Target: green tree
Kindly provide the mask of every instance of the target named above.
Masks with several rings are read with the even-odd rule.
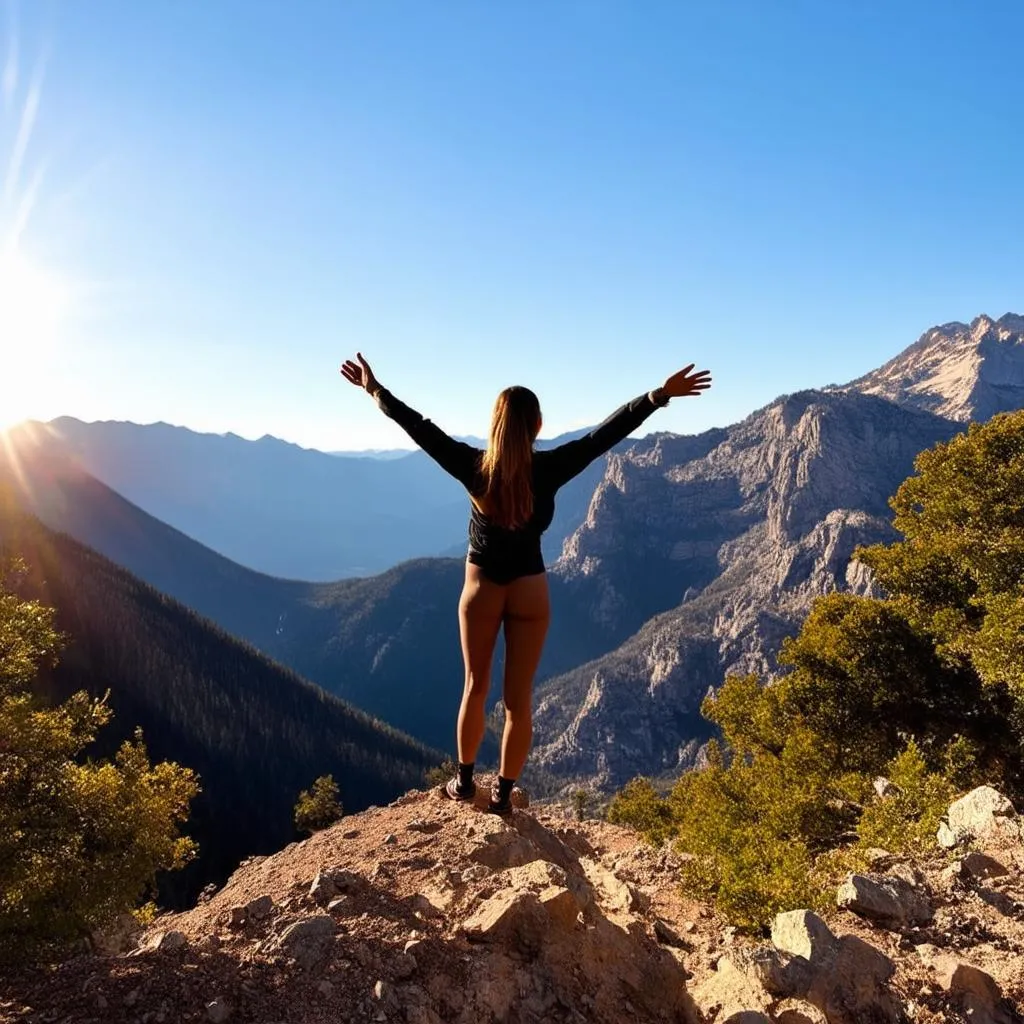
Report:
[[[294,810],[295,826],[301,831],[310,833],[324,829],[343,817],[343,808],[339,798],[339,789],[331,774],[316,778],[310,790],[303,790],[300,794]]]
[[[588,792],[582,788],[577,788],[572,795],[572,802],[577,822],[584,820],[588,803],[590,799]]]
[[[952,663],[968,662],[987,686],[1005,686],[1024,701],[1024,413],[1004,414],[920,455],[915,464],[916,474],[903,483],[891,503],[895,515],[894,523],[905,539],[889,546],[878,545],[859,551],[856,556],[873,569],[880,583],[897,598],[911,619],[935,637],[940,655]]]
[[[41,668],[55,666],[62,640],[55,627],[53,611],[37,602],[21,600],[11,589],[12,571],[0,573],[0,956],[22,956],[55,949],[110,922],[154,888],[157,871],[183,867],[195,854],[194,843],[177,832],[199,787],[193,773],[172,763],[151,764],[140,734],[122,745],[113,761],[94,761],[83,754],[112,713],[105,703],[80,691],[62,704],[48,706],[31,690]]]
[[[763,928],[775,912],[824,900],[838,870],[851,867],[868,846],[882,846],[895,853],[932,846],[939,819],[958,789],[986,780],[1019,797],[1024,791],[1021,741],[1024,736],[1024,412],[1002,415],[922,454],[891,502],[901,540],[856,551],[884,588],[884,599],[834,593],[817,600],[798,635],[784,644],[778,661],[791,671],[767,688],[754,677],[732,677],[701,709],[720,729],[726,752],[713,745],[707,768],[683,775],[667,798],[661,798],[645,780],[634,780],[612,801],[610,817],[633,825],[655,844],[672,835],[686,854],[682,879],[688,891],[712,899],[733,922],[751,929]],[[887,795],[876,796],[870,783],[881,773],[894,783]]]

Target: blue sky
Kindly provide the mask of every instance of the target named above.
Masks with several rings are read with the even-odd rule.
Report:
[[[714,370],[715,388],[701,399],[675,403],[648,426],[686,432],[734,421],[783,392],[847,380],[884,361],[934,323],[1024,310],[1024,82],[1013,41],[1024,37],[1024,5],[1017,3],[710,0],[706,2],[258,2],[22,0],[5,8],[0,136],[0,238],[18,236],[17,323],[46,319],[30,346],[0,336],[0,349],[19,379],[0,414],[164,421],[254,437],[267,433],[326,449],[401,445],[405,437],[337,374],[339,361],[361,347],[386,385],[454,433],[484,433],[495,392],[508,383],[527,383],[540,393],[549,434],[591,423],[690,360]]]

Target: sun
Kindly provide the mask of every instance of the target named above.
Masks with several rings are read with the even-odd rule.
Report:
[[[0,430],[35,414],[43,405],[61,319],[66,303],[66,290],[58,278],[35,265],[15,248],[0,248],[0,381]]]

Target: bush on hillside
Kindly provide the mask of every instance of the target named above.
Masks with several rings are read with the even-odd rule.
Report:
[[[339,798],[339,789],[331,774],[316,778],[310,790],[302,790],[294,810],[294,818],[296,827],[299,831],[312,833],[326,828],[343,817],[343,808]]]
[[[458,768],[457,762],[449,756],[441,764],[427,770],[424,775],[424,780],[427,788],[433,788],[445,785],[447,782],[457,774]]]
[[[946,773],[929,771],[927,764],[916,744],[912,743],[887,766],[886,776],[894,788],[890,794],[882,796],[866,807],[857,825],[858,840],[863,848],[881,848],[893,853],[920,853],[934,847],[940,821],[956,795],[957,789]]]
[[[153,890],[157,871],[180,868],[195,855],[194,843],[177,832],[199,787],[193,772],[172,763],[151,764],[140,734],[122,745],[113,761],[96,761],[82,755],[112,714],[106,704],[80,691],[62,704],[47,706],[31,691],[40,668],[54,666],[61,643],[51,610],[33,601],[22,601],[11,589],[11,572],[0,575],[0,944],[0,956],[6,959],[53,951],[108,924]]]

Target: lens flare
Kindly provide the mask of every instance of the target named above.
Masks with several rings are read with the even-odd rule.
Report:
[[[43,79],[42,60],[31,78],[25,81],[20,68],[17,26],[11,16],[5,63],[0,71],[0,137],[10,141],[8,152],[0,151],[0,168],[7,164],[0,185],[0,431],[30,416],[41,416],[57,362],[57,349],[70,295],[68,285],[36,257],[47,249],[35,235],[32,216],[41,197],[45,163],[35,151],[35,131],[40,114]]]
[[[4,382],[0,403],[0,429],[27,416],[40,402],[47,384],[47,375],[66,300],[66,291],[56,277],[35,266],[15,250],[0,251],[0,365]]]

